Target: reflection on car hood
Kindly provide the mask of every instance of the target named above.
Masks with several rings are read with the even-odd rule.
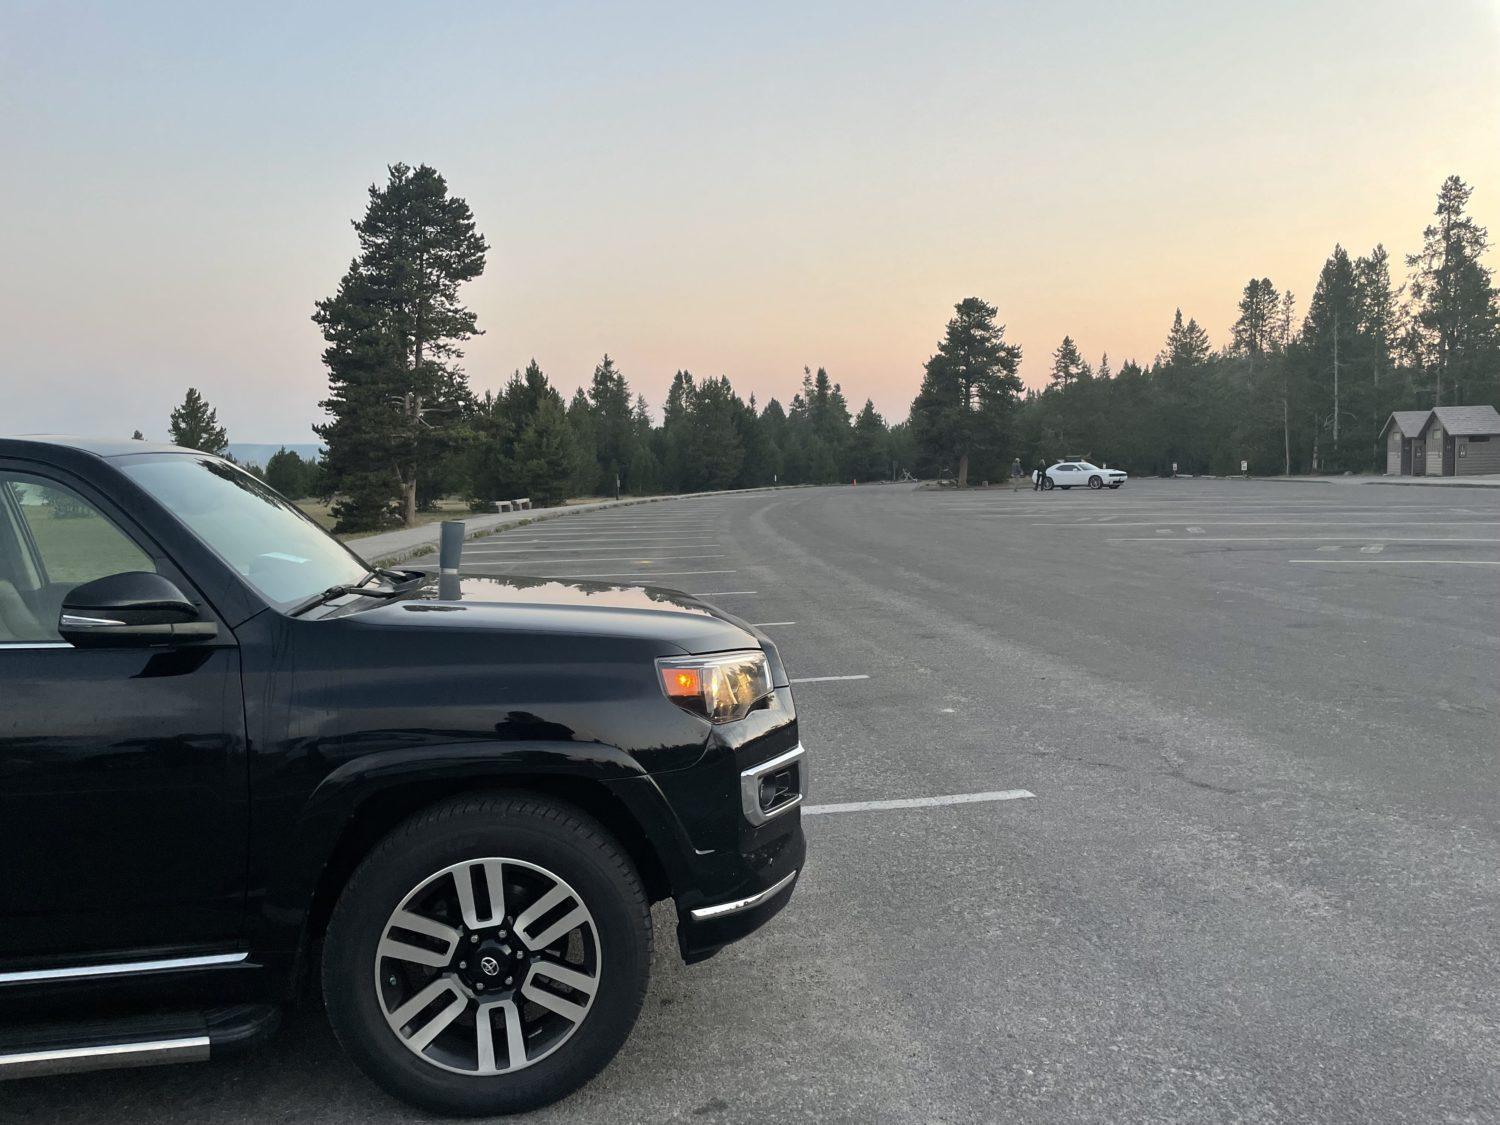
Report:
[[[683,592],[657,587],[521,577],[489,578],[460,578],[456,597],[443,597],[436,579],[421,588],[415,597],[365,608],[358,616],[368,624],[604,637],[622,637],[661,642],[695,654],[761,646],[764,639],[743,622]]]

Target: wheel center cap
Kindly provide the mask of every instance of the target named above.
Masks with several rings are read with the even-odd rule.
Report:
[[[463,965],[454,965],[459,975],[471,988],[488,993],[505,987],[505,978],[514,976],[515,949],[510,943],[490,937],[468,950],[466,957],[462,951]]]

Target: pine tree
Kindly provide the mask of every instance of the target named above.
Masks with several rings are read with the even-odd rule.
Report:
[[[1184,324],[1180,307],[1175,312],[1173,325],[1160,359],[1161,364],[1181,369],[1188,369],[1200,366],[1206,361],[1212,350],[1206,333],[1197,323],[1195,319],[1190,319]]]
[[[1017,371],[1022,349],[1004,341],[1004,327],[995,323],[997,308],[972,296],[957,304],[936,354],[928,360],[921,387],[912,405],[910,421],[919,456],[928,467],[941,469],[956,465],[958,485],[966,487],[971,457],[980,455],[1004,462],[1012,418],[1022,386]]]
[[[140,429],[135,429],[132,435],[132,440],[143,441],[145,440],[144,435]]]
[[[264,471],[264,479],[269,486],[289,499],[294,500],[300,499],[309,494],[307,465],[296,451],[282,447],[267,460]]]
[[[1083,376],[1087,366],[1071,336],[1065,335],[1061,343],[1054,352],[1050,376],[1053,384],[1065,389]]]
[[[560,396],[554,392],[549,396],[542,397],[536,411],[520,434],[515,444],[514,469],[517,486],[536,506],[557,506],[568,498],[569,488],[576,465],[576,454],[565,410]]]
[[[658,438],[659,453],[657,457],[664,479],[664,486],[671,491],[689,491],[703,487],[692,480],[687,464],[686,448],[689,439],[690,415],[696,388],[694,377],[687,370],[678,370],[674,375],[665,400],[663,423]]]
[[[514,466],[514,451],[516,428],[504,394],[498,395],[487,391],[477,403],[470,422],[472,436],[464,457],[467,486],[466,492],[471,507],[477,511],[492,510],[493,502],[500,499],[512,499],[522,494],[516,485]],[[519,372],[512,379],[519,384]]]
[[[686,403],[686,414],[681,447],[684,489],[688,491],[716,490],[733,487],[743,462],[744,450],[736,424],[736,418],[742,405],[725,376],[705,379],[692,389]]]
[[[1355,259],[1354,268],[1359,321],[1358,330],[1363,340],[1364,361],[1368,374],[1367,399],[1372,465],[1379,465],[1383,454],[1379,434],[1380,427],[1389,410],[1399,402],[1391,378],[1394,351],[1399,330],[1399,313],[1389,271],[1389,256],[1383,245],[1377,245],[1369,255]]]
[[[772,397],[760,411],[758,424],[764,438],[771,470],[771,483],[789,483],[790,479],[787,474],[786,452],[788,440],[788,421],[786,412],[777,398]]]
[[[1425,227],[1423,249],[1407,258],[1407,266],[1415,271],[1410,282],[1414,323],[1424,365],[1430,375],[1433,405],[1492,399],[1500,389],[1500,311],[1491,272],[1480,260],[1489,247],[1488,233],[1466,211],[1473,190],[1456,175],[1446,178],[1439,192],[1435,223]]]
[[[1357,417],[1349,406],[1350,385],[1346,370],[1355,364],[1363,348],[1359,333],[1360,301],[1353,264],[1343,246],[1336,245],[1320,274],[1301,333],[1312,398],[1316,468],[1346,469],[1364,457],[1343,448],[1349,423]],[[1326,433],[1332,446],[1325,454],[1321,438]]]
[[[890,435],[886,422],[876,410],[872,400],[868,399],[853,424],[847,462],[848,474],[854,480],[886,480],[890,474]]]
[[[1232,350],[1249,358],[1252,373],[1271,349],[1279,298],[1279,293],[1269,278],[1252,279],[1245,286],[1238,305],[1239,316],[1232,329]]]
[[[196,388],[189,387],[182,405],[171,412],[168,430],[171,443],[186,448],[196,449],[218,456],[225,456],[228,451],[227,432],[218,423],[216,412],[202,397]]]
[[[596,417],[587,393],[580,387],[575,392],[567,407],[567,418],[572,441],[574,465],[571,481],[571,494],[583,496],[594,495],[601,485],[601,472],[597,455],[598,441]],[[613,481],[606,492],[613,496]]]
[[[487,247],[464,200],[449,195],[445,179],[429,166],[390,165],[386,185],[370,185],[367,213],[354,224],[361,249],[333,296],[319,302],[314,317],[327,343],[323,357],[329,371],[330,395],[322,404],[333,420],[314,429],[327,444],[325,461],[331,485],[342,497],[335,507],[340,531],[377,526],[394,506],[408,527],[416,522],[419,476],[455,444],[457,422],[473,403],[459,360],[461,342],[478,333],[474,314],[458,301],[458,287],[482,273]]]
[[[606,354],[594,370],[589,391],[595,434],[595,448],[599,474],[599,481],[593,486],[612,496],[618,479],[628,489],[636,487],[629,477],[628,469],[632,460],[636,438],[636,427],[632,412],[632,398],[626,378],[616,368],[610,356]]]
[[[632,431],[632,441],[626,472],[629,491],[635,495],[645,495],[662,490],[660,465],[653,450],[653,439],[654,431],[645,397],[638,394],[631,413]]]

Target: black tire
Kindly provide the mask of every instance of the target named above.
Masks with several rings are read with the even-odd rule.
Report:
[[[1048,478],[1043,479],[1043,491],[1049,491],[1056,487],[1055,482]]]
[[[393,830],[365,858],[342,891],[327,929],[321,965],[327,1015],[343,1048],[373,1081],[395,1096],[434,1113],[472,1116],[514,1113],[546,1105],[582,1086],[602,1070],[628,1038],[643,1005],[651,963],[652,929],[648,903],[638,875],[622,846],[595,820],[569,805],[536,796],[488,794],[445,801],[417,814]],[[588,914],[595,933],[597,988],[585,1013],[549,1054],[505,1074],[458,1073],[418,1053],[387,1022],[386,1001],[376,994],[383,964],[376,956],[393,914],[435,875],[458,863],[499,856],[522,868],[533,866],[566,882]]]
[[[1089,478],[1088,485],[1090,489],[1097,490],[1101,488],[1103,484],[1102,480],[1098,475],[1094,475]]]

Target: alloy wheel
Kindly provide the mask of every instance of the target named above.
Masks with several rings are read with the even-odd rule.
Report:
[[[389,916],[377,947],[374,969],[377,1000],[391,1030],[408,1049],[430,1064],[462,1075],[487,1076],[512,1072],[533,1065],[559,1049],[585,1021],[599,988],[602,963],[598,928],[584,900],[565,880],[543,867],[517,859],[492,857],[468,860],[440,870],[413,888]]]

